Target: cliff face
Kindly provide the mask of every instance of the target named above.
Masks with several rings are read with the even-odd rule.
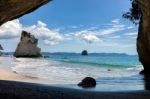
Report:
[[[143,65],[144,67],[144,72],[148,74],[150,74],[150,0],[137,0],[139,6],[142,12],[142,15],[141,20],[139,25],[139,29],[137,41],[137,50],[139,55],[139,59]]]
[[[0,25],[4,23],[13,19],[21,17],[23,15],[31,12],[43,5],[49,2],[50,1],[52,0],[0,0]]]
[[[41,55],[40,50],[41,52],[41,49],[37,47],[38,41],[38,39],[37,39],[32,35],[31,34],[26,32],[27,31],[22,31],[22,33],[20,41],[14,54],[15,57],[40,57]]]

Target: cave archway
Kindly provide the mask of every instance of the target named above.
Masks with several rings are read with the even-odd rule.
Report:
[[[141,20],[139,26],[139,31],[137,41],[137,50],[139,54],[139,58],[144,67],[144,71],[146,74],[150,74],[150,42],[150,1],[148,0],[137,0],[139,7],[141,8],[142,14]],[[13,19],[23,16],[23,15],[31,12],[43,5],[47,3],[52,0],[28,0],[28,3],[27,0],[9,0],[1,0],[0,3],[0,25],[1,25],[6,22]]]

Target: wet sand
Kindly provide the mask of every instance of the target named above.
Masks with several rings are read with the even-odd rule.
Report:
[[[15,61],[17,61],[16,58],[12,57],[0,57],[0,80],[15,81],[27,82],[34,83],[49,84],[58,84],[63,83],[61,84],[65,84],[68,82],[63,82],[59,80],[55,79],[57,80],[48,80],[35,77],[27,76],[23,75],[19,73],[19,75],[17,72],[13,72],[11,68],[11,66],[14,64],[11,64],[12,60]]]
[[[45,81],[40,80],[36,78],[31,78],[22,76],[8,71],[1,68],[0,71],[0,99],[135,99],[150,99],[150,91],[143,90],[135,91],[116,91],[112,92],[100,91],[94,91],[88,90],[78,89],[63,87],[59,87],[52,84],[53,82],[49,81],[44,84]],[[40,83],[42,84],[39,84]]]
[[[0,80],[14,81],[27,82],[34,83],[49,84],[64,83],[62,82],[49,80],[41,79],[34,77],[25,76],[18,74],[14,72],[12,72],[3,68],[0,68]]]
[[[3,99],[150,99],[150,92],[148,91],[143,90],[139,91],[125,91],[119,92],[121,91],[115,92],[98,92],[94,91],[80,90],[68,88],[58,87],[47,85],[39,84],[29,83],[19,82],[11,81],[7,81],[1,80],[0,83],[0,98]]]

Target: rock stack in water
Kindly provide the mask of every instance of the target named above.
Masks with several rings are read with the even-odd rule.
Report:
[[[0,43],[0,50],[2,50],[3,50],[3,48]],[[2,54],[2,52],[0,51],[0,57]]]
[[[37,46],[38,42],[38,39],[37,39],[32,35],[29,33],[25,31],[22,31],[21,38],[19,43],[14,54],[15,57],[40,57],[41,55],[41,49]]]
[[[81,55],[86,56],[84,55],[88,55],[88,54],[87,50],[83,50],[81,54]]]

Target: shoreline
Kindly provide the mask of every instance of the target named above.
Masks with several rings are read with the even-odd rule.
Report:
[[[55,81],[51,81],[37,78],[24,76],[13,72],[7,70],[1,67],[0,68],[0,80],[14,81],[24,82],[35,83],[49,84],[53,84],[54,82]]]
[[[67,82],[66,84],[61,82],[59,83],[55,81],[46,80],[37,78],[24,76],[13,72],[9,70],[7,70],[1,63],[0,68],[0,98],[15,99],[32,99],[34,98],[39,99],[43,98],[41,99],[100,99],[98,98],[105,99],[134,99],[132,98],[139,99],[150,99],[150,91],[144,90],[131,90],[127,91],[127,90],[108,91],[103,89],[104,88],[104,84],[97,83],[97,87],[102,89],[100,90],[93,90],[89,89],[79,88],[75,87],[78,85],[70,83],[68,84]],[[120,87],[117,85],[111,86],[109,85],[113,83],[107,84],[106,82],[105,87],[112,88],[116,88]]]
[[[31,83],[46,84],[69,84],[67,83],[76,84],[74,83],[61,81],[56,79],[57,80],[49,80],[36,77],[32,76],[34,77],[30,76],[24,75],[11,70],[11,69],[10,67],[14,65],[11,64],[10,66],[9,62],[13,61],[12,60],[12,59],[16,61],[17,61],[15,58],[11,57],[0,57],[0,63],[1,61],[0,66],[0,80],[16,81],[23,82]],[[8,63],[6,62],[7,59]]]
[[[69,82],[65,81],[67,82],[56,80],[51,80],[43,79],[35,77],[22,75],[12,71],[6,69],[0,66],[0,80],[13,81],[21,82],[30,83],[44,84],[48,85],[53,84],[57,85],[58,84],[62,84],[60,85],[67,84],[77,84],[75,82],[73,83],[74,82]]]

